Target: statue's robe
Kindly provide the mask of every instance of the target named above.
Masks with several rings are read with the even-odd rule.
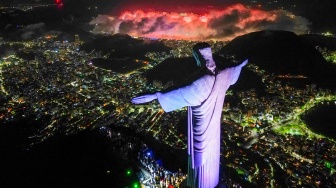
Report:
[[[221,117],[225,95],[228,88],[237,81],[241,71],[241,66],[228,68],[221,71],[215,75],[205,75],[196,80],[190,85],[165,93],[157,93],[158,100],[164,111],[168,112],[188,105],[188,176],[187,185],[193,188],[213,188],[218,184],[219,180],[220,154],[220,131]]]

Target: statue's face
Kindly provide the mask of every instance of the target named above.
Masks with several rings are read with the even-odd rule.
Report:
[[[216,67],[215,63],[213,59],[212,52],[210,47],[202,49],[199,50],[199,51],[201,55],[202,55],[206,62],[206,66],[211,72],[215,73],[215,69]]]

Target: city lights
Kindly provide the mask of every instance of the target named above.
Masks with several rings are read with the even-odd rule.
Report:
[[[336,187],[336,147],[334,123],[333,114],[336,105],[335,76],[326,73],[326,68],[333,72],[336,62],[334,11],[332,1],[304,1],[255,0],[240,2],[236,1],[200,0],[187,1],[115,0],[88,1],[62,0],[45,1],[4,0],[0,4],[1,17],[0,38],[0,131],[3,148],[0,171],[2,182],[10,183],[10,187],[27,187],[40,182],[45,187],[55,187],[59,182],[68,187],[76,187],[81,182],[91,182],[83,187],[181,187],[187,177],[187,108],[182,108],[170,113],[165,113],[156,100],[146,104],[133,105],[130,101],[135,96],[170,89],[187,83],[192,76],[199,76],[192,55],[192,47],[200,41],[208,41],[219,63],[237,63],[247,56],[253,56],[250,63],[246,66],[240,83],[228,89],[220,121],[220,157],[221,181],[228,187]],[[57,166],[45,161],[58,159],[64,161],[87,159],[90,155],[83,155],[82,148],[78,147],[79,151],[67,150],[72,144],[66,141],[59,149],[66,151],[66,156],[57,154],[50,156],[38,152],[42,146],[51,151],[57,149],[59,144],[83,133],[88,134],[106,144],[107,152],[94,148],[87,152],[100,155],[93,159],[99,166],[91,163]],[[64,184],[75,180],[75,173],[81,180],[74,186]],[[280,50],[292,52],[281,56]],[[71,165],[78,170],[78,174],[71,171]],[[87,172],[85,166],[95,169]],[[245,44],[252,44],[247,48],[241,48]],[[52,141],[58,146],[49,147]],[[283,48],[283,41],[290,45]],[[277,47],[272,56],[272,47]],[[262,37],[256,40],[257,33]]]

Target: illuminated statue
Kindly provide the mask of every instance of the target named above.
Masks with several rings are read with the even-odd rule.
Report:
[[[165,112],[169,112],[188,105],[188,175],[187,186],[194,188],[213,188],[218,185],[219,181],[220,155],[220,132],[221,116],[224,102],[225,94],[230,85],[234,84],[237,80],[241,72],[241,68],[247,64],[247,60],[235,67],[227,68],[223,70],[218,70],[212,56],[211,47],[206,43],[199,43],[194,46],[193,53],[198,65],[205,67],[206,73],[191,84],[165,93],[158,92],[154,94],[145,95],[133,98],[131,102],[135,104],[145,103],[157,99]]]

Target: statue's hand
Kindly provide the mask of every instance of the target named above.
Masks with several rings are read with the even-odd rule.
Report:
[[[242,67],[244,66],[248,63],[248,59],[247,59],[238,66]]]
[[[147,94],[149,95],[144,95],[133,98],[131,101],[133,104],[140,104],[149,102],[153,100],[157,99],[157,95],[155,94]]]

